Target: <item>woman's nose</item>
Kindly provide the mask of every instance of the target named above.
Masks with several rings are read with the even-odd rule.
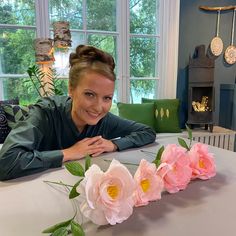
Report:
[[[94,104],[94,108],[96,112],[101,112],[103,109],[103,103],[102,99],[96,99],[95,103]]]

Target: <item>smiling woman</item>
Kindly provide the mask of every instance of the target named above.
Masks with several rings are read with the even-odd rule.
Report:
[[[129,120],[123,119],[110,113],[109,110],[111,106],[115,83],[115,76],[114,71],[115,65],[112,56],[96,47],[81,45],[76,48],[76,52],[70,55],[69,92],[70,97],[64,96],[56,96],[43,98],[30,109],[29,115],[24,121],[20,121],[10,133],[7,138],[0,152],[0,180],[10,179],[39,172],[48,169],[62,166],[63,162],[80,159],[87,155],[94,157],[106,152],[120,151],[128,148],[139,147],[154,141],[156,136],[155,131],[148,126]]]

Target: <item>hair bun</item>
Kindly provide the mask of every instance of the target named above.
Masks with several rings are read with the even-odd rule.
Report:
[[[92,46],[86,45],[80,45],[76,48],[76,52],[70,54],[69,63],[70,61],[70,66],[74,66],[73,65],[82,61],[86,61],[92,63],[95,61],[99,61],[103,63],[108,64],[111,68],[113,71],[115,67],[115,64],[112,56],[109,54],[99,49]]]

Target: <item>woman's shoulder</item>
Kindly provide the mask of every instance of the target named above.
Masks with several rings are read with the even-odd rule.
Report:
[[[58,109],[66,107],[70,102],[71,104],[71,98],[68,96],[51,96],[49,97],[45,97],[37,101],[38,102],[34,105],[44,109]]]

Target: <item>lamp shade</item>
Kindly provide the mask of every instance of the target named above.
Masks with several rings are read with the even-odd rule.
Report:
[[[63,21],[58,21],[53,23],[54,39],[54,47],[57,48],[66,48],[71,47],[71,35],[69,27],[69,22]]]
[[[53,63],[55,59],[54,60],[53,49],[53,40],[49,38],[36,38],[34,42],[35,42],[35,49],[36,63],[39,64],[46,64]]]

